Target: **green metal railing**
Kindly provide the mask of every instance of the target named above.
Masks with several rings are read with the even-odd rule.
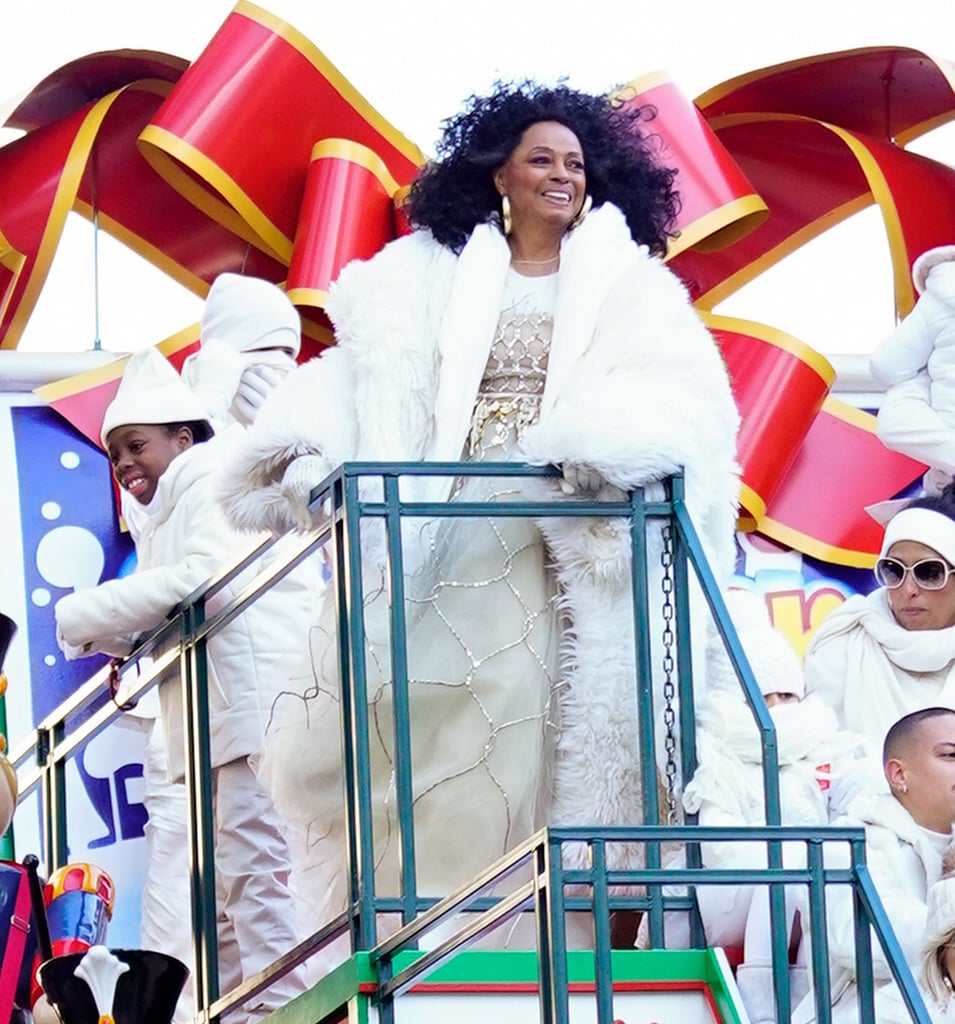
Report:
[[[748,829],[666,826],[623,828],[548,828],[526,841],[469,885],[436,904],[372,951],[377,966],[379,1019],[385,1024],[394,1021],[394,1000],[479,937],[491,933],[521,912],[535,911],[541,1020],[550,1024],[569,1024],[566,914],[586,908],[593,914],[596,1017],[598,1024],[613,1024],[613,972],[611,964],[610,911],[621,904],[649,911],[660,904],[673,914],[693,909],[690,899],[661,895],[662,886],[755,885],[807,886],[815,1004],[818,1024],[830,1024],[832,1017],[825,891],[831,887],[852,887],[854,896],[855,966],[861,1024],[876,1024],[870,927],[874,932],[913,1022],[929,1024],[930,1019],[866,866],[864,833],[862,829],[768,827]],[[805,869],[608,869],[608,850],[618,844],[640,842],[649,850],[676,843],[688,848],[703,842],[739,841],[742,837],[755,842],[784,841],[805,846]],[[410,965],[395,972],[395,962],[465,910],[478,911],[482,894],[528,868],[532,874],[506,897],[478,913],[451,934],[446,934]],[[587,843],[590,853],[590,869],[568,869],[563,866],[562,847],[571,843]],[[840,868],[826,866],[825,849],[848,846],[848,865]],[[614,898],[613,888],[646,887],[647,895]],[[588,897],[567,897],[567,890],[578,892],[586,888]],[[779,1011],[778,1020],[788,1020],[790,1011]]]
[[[775,993],[781,1021],[789,1018],[790,1001],[785,906],[786,885],[809,884],[817,998],[827,996],[824,885],[851,885],[856,895],[860,985],[872,976],[868,925],[871,921],[916,1022],[928,1020],[865,868],[862,833],[781,829],[776,733],[685,505],[682,476],[667,479],[660,498],[649,499],[639,488],[618,502],[570,499],[427,502],[401,500],[401,480],[416,477],[554,477],[555,469],[506,464],[345,464],[313,491],[311,505],[317,525],[309,532],[268,541],[185,601],[121,666],[124,679],[139,674],[128,695],[134,700],[178,668],[184,695],[190,856],[194,901],[196,996],[201,1020],[216,1020],[339,936],[349,934],[353,950],[373,950],[381,969],[382,1013],[405,982],[388,977],[393,955],[448,915],[447,904],[418,895],[414,845],[402,524],[407,518],[530,517],[624,518],[630,525],[635,658],[634,701],[639,727],[644,816],[643,827],[624,829],[551,830],[522,844],[485,878],[511,874],[517,859],[534,865],[532,887],[506,897],[486,896],[490,883],[477,880],[463,895],[473,919],[449,948],[452,952],[502,919],[533,906],[538,917],[543,1021],[566,1021],[566,994],[561,997],[564,912],[592,912],[598,961],[609,951],[609,912],[636,909],[647,914],[651,947],[663,948],[665,913],[689,913],[694,944],[704,944],[692,886],[752,882],[769,884]],[[330,561],[338,616],[339,663],[342,682],[343,787],[348,839],[349,907],[265,971],[225,995],[219,992],[215,922],[214,852],[206,662],[207,642],[273,585],[323,546]],[[672,577],[674,669],[681,777],[689,779],[696,767],[693,686],[689,636],[691,572],[699,582],[759,730],[762,742],[767,829],[745,830],[745,836],[765,845],[768,867],[760,870],[715,872],[701,869],[700,841],[740,840],[740,831],[660,826],[652,653],[664,624],[650,621],[648,535],[666,529]],[[390,639],[401,882],[399,897],[384,898],[376,892],[367,703],[362,578],[362,531],[375,521],[384,524],[391,621]],[[103,669],[41,723],[34,737],[12,753],[24,797],[39,788],[47,870],[63,865],[67,856],[66,761],[122,712],[102,698],[110,670]],[[628,841],[644,844],[646,868],[625,874],[605,869],[605,845]],[[590,872],[564,871],[558,847],[569,841],[589,843],[594,857]],[[212,615],[205,614],[210,600],[269,553],[269,565]],[[853,850],[851,868],[841,873],[823,866],[822,845],[847,841]],[[807,842],[807,869],[783,870],[782,840]],[[672,840],[684,843],[687,867],[677,870],[662,865],[662,843]],[[401,914],[403,929],[385,943],[378,942],[378,919],[385,912]],[[665,896],[662,883],[691,886],[686,896]],[[599,1021],[605,1024],[609,996],[598,986]],[[615,888],[647,885],[646,895],[623,894]],[[429,954],[415,965],[416,977],[436,962]],[[819,1021],[828,1020],[828,1005],[820,1006]]]

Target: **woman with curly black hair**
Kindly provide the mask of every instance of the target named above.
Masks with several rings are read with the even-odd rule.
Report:
[[[447,121],[438,149],[438,160],[426,167],[412,186],[408,214],[414,225],[427,228],[440,243],[459,253],[476,225],[492,220],[499,213],[501,200],[492,175],[506,163],[530,125],[550,122],[562,125],[576,137],[580,151],[586,153],[586,188],[594,207],[612,201],[624,215],[633,238],[657,255],[664,255],[680,205],[672,184],[677,171],[659,165],[654,154],[653,140],[640,127],[654,117],[652,108],[609,103],[606,97],[586,95],[564,86],[546,88],[527,83],[516,87],[502,87],[487,97],[471,97],[463,111]]]
[[[524,493],[606,498],[685,469],[689,506],[719,574],[732,569],[737,482],[734,457],[737,416],[724,364],[679,281],[661,262],[678,207],[673,170],[658,165],[647,112],[573,90],[521,82],[472,99],[448,124],[436,158],[413,184],[408,212],[416,231],[342,271],[326,304],[338,343],[280,384],[248,432],[242,456],[226,468],[225,501],[239,526],[280,530],[308,523],[309,490],[344,460],[519,461],[560,466],[562,478],[519,485]],[[629,524],[618,519],[548,518],[456,518],[427,522],[405,556],[418,891],[447,894],[544,823],[603,824],[642,821],[637,745]],[[312,835],[310,891],[322,894],[317,921],[344,908],[346,889],[333,594],[312,640],[316,679],[311,689],[275,705],[265,756],[280,807]],[[384,597],[372,597],[366,607],[378,894],[395,892],[398,866],[390,712],[391,686]],[[515,491],[506,480],[413,478],[402,481],[403,495],[421,500],[496,499]],[[382,553],[365,543],[366,594],[382,594]]]

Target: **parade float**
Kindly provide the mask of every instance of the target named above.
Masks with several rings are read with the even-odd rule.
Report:
[[[401,212],[404,193],[424,159],[422,152],[372,108],[311,41],[261,8],[241,0],[194,63],[156,52],[125,50],[80,56],[35,85],[7,119],[23,136],[0,148],[0,351],[3,517],[7,553],[0,604],[22,627],[10,652],[17,684],[8,699],[11,742],[28,744],[33,731],[104,662],[64,662],[55,644],[52,607],[63,593],[130,571],[133,550],[118,518],[106,458],[98,446],[99,424],[123,369],[116,352],[35,355],[16,350],[46,280],[68,213],[79,213],[201,299],[219,273],[233,270],[282,285],[303,316],[303,360],[334,343],[323,309],[329,285],[348,261],[369,256],[408,228]],[[665,160],[679,168],[680,232],[667,256],[721,347],[742,415],[739,458],[742,468],[738,577],[765,597],[775,620],[800,652],[823,615],[851,594],[867,588],[881,533],[865,506],[915,489],[925,466],[885,449],[874,434],[874,396],[801,340],[765,323],[722,316],[719,304],[795,251],[868,206],[880,210],[893,274],[895,311],[902,318],[915,304],[909,269],[917,254],[955,238],[955,168],[909,151],[908,144],[955,118],[955,68],[918,50],[878,47],[808,57],[722,82],[691,102],[665,72],[643,73],[615,91],[620,103],[653,104]],[[140,801],[143,735],[133,723],[120,721],[70,761],[71,856],[101,863],[118,885],[113,944],[135,946],[145,812]],[[15,823],[16,855],[43,846],[36,797],[21,804]],[[178,367],[198,343],[198,325],[192,323],[157,346]],[[693,968],[720,992],[722,965]]]

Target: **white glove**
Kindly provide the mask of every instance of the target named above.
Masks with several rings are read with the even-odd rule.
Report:
[[[225,342],[212,339],[203,343],[198,351],[183,363],[182,378],[190,387],[205,410],[213,419],[220,420],[224,418],[232,402],[242,374],[244,364],[238,352]]]
[[[832,815],[845,813],[853,801],[861,795],[877,795],[889,792],[888,784],[879,758],[872,756],[865,756],[848,762],[842,770],[832,774],[828,796],[830,811]]]
[[[97,653],[92,650],[92,643],[88,642],[79,646],[71,644],[66,640],[61,631],[57,628],[56,637],[56,641],[66,660],[71,661]]]
[[[257,363],[246,368],[242,373],[235,394],[231,410],[238,421],[247,424],[252,423],[264,401],[286,375],[288,371],[262,363]]]
[[[586,464],[570,462],[562,465],[563,478],[560,482],[561,491],[568,496],[577,493],[582,493],[586,496],[595,496],[603,500],[619,501],[624,499],[625,495],[624,491],[608,483],[602,475],[594,468]]]
[[[304,531],[312,527],[313,519],[308,507],[312,490],[328,475],[327,461],[320,455],[306,455],[295,458],[287,467],[282,478],[281,491],[287,503],[287,513],[297,528]]]

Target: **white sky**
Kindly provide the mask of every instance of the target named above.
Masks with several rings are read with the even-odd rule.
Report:
[[[800,0],[799,4],[767,0],[667,0],[663,3],[593,4],[563,0],[513,0],[485,5],[468,0],[337,0],[273,0],[262,5],[304,33],[395,126],[427,152],[431,150],[442,118],[456,110],[465,95],[485,90],[497,78],[567,76],[574,86],[597,92],[659,68],[667,71],[689,99],[732,75],[813,54],[874,45],[910,45],[955,60],[955,8],[950,0]],[[892,328],[892,305],[888,257],[877,213],[868,211],[792,257],[722,305],[721,312],[771,323],[826,353],[867,351]],[[194,60],[234,6],[227,0],[170,0],[148,5],[139,0],[33,0],[29,4],[4,5],[0,100],[22,93],[59,66],[88,53],[117,48],[154,49]],[[201,302],[105,236],[98,244],[99,332],[104,348],[126,351],[159,341],[199,318]],[[20,349],[32,351],[75,351],[91,347],[95,333],[93,236],[90,227],[73,215]],[[947,126],[916,147],[933,157],[955,165],[955,128]]]

